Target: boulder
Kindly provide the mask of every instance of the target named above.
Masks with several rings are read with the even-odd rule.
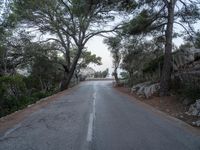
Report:
[[[143,82],[145,83],[140,83],[135,85],[131,88],[131,92],[134,92],[139,90],[143,87],[150,84],[152,82]]]
[[[200,116],[200,99],[198,100],[196,100],[196,102],[194,104],[190,105],[189,111],[187,113],[188,115],[199,116]]]
[[[198,127],[200,127],[200,120],[198,120],[194,122],[191,123],[194,125]]]
[[[154,83],[156,84],[151,84],[150,87],[149,85],[145,91],[145,97],[148,98],[152,96],[153,94],[158,92],[160,88],[160,84],[158,83]]]
[[[136,85],[132,87],[131,92],[132,94],[132,92],[136,92],[137,95],[141,95],[147,98],[151,97],[153,94],[159,91],[160,87],[159,83],[143,82],[145,83],[141,83]]]

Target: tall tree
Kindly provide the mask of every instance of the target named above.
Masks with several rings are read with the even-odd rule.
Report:
[[[118,73],[118,69],[120,64],[121,58],[121,53],[122,47],[121,43],[121,39],[118,35],[118,37],[110,37],[104,40],[105,41],[103,42],[107,44],[112,56],[113,60],[113,64],[114,68],[113,75],[117,84],[119,83]]]
[[[47,33],[51,35],[51,38],[47,38],[47,41],[55,41],[61,45],[61,51],[65,54],[66,60],[66,64],[63,65],[65,69],[65,76],[62,85],[61,89],[63,90],[67,88],[76,68],[77,64],[85,45],[88,41],[88,40],[97,35],[113,31],[116,27],[113,29],[106,29],[105,24],[114,19],[114,14],[110,13],[115,3],[110,3],[106,0],[93,0],[95,1],[87,0],[33,0],[14,0],[14,4],[13,11],[20,16],[21,23],[25,23],[37,29],[42,33]],[[75,46],[77,51],[75,56],[72,61],[70,55],[70,46]]]
[[[167,13],[168,13],[167,17],[167,21],[165,37],[166,38],[165,51],[163,67],[161,79],[160,86],[161,87],[160,91],[160,95],[163,96],[167,95],[170,87],[171,76],[172,66],[172,43],[173,29],[174,19],[174,15],[176,0],[168,0],[170,1],[165,2],[167,6]]]
[[[194,37],[195,44],[194,45],[195,47],[200,49],[200,31],[198,31]]]
[[[182,0],[140,0],[142,1],[138,1],[138,15],[132,19],[129,23],[125,25],[125,32],[130,34],[133,35],[144,33],[145,34],[151,33],[151,35],[156,36],[164,36],[165,48],[164,63],[162,73],[160,85],[161,86],[160,93],[161,97],[169,94],[171,74],[172,62],[172,42],[174,30],[173,31],[174,24],[181,25],[179,26],[183,27],[186,32],[186,33],[190,34],[194,31],[191,25],[197,22],[200,18],[200,10],[199,12],[200,2],[197,0],[188,0],[190,1]]]

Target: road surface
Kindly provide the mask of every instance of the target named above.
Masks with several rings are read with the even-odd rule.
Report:
[[[200,137],[194,133],[182,123],[166,116],[155,112],[136,101],[135,101],[128,96],[119,92],[112,88],[111,81],[88,81],[81,84],[69,93],[67,92],[61,96],[57,97],[57,100],[53,101],[45,107],[38,110],[25,119],[6,131],[0,134],[0,150],[200,150]]]

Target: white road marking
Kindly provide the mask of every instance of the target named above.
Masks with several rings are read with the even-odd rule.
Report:
[[[96,99],[96,92],[94,92],[93,95],[93,99]]]
[[[92,113],[90,113],[89,121],[88,128],[87,137],[87,141],[90,142],[92,141],[93,133],[93,128],[94,120],[96,116],[96,111],[95,107],[96,103],[96,91],[93,95],[93,106]]]
[[[93,116],[95,120],[96,114],[96,91],[93,96]]]
[[[89,142],[93,141],[92,140],[93,126],[93,122],[94,118],[93,117],[93,113],[90,114],[88,129],[87,138],[88,143]]]
[[[96,117],[96,110],[95,105],[95,101],[94,99],[93,106],[93,114],[94,120]]]

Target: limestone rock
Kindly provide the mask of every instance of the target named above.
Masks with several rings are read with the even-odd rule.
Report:
[[[187,113],[188,115],[199,116],[200,116],[200,99],[198,100],[196,100],[196,102],[194,104],[190,105],[189,111]]]
[[[136,94],[141,96],[141,95],[147,98],[151,97],[153,94],[159,91],[160,87],[159,83],[143,82],[145,83],[141,83],[133,86],[131,90],[131,93],[136,92]]]
[[[191,123],[194,125],[200,127],[200,120],[197,121]]]

